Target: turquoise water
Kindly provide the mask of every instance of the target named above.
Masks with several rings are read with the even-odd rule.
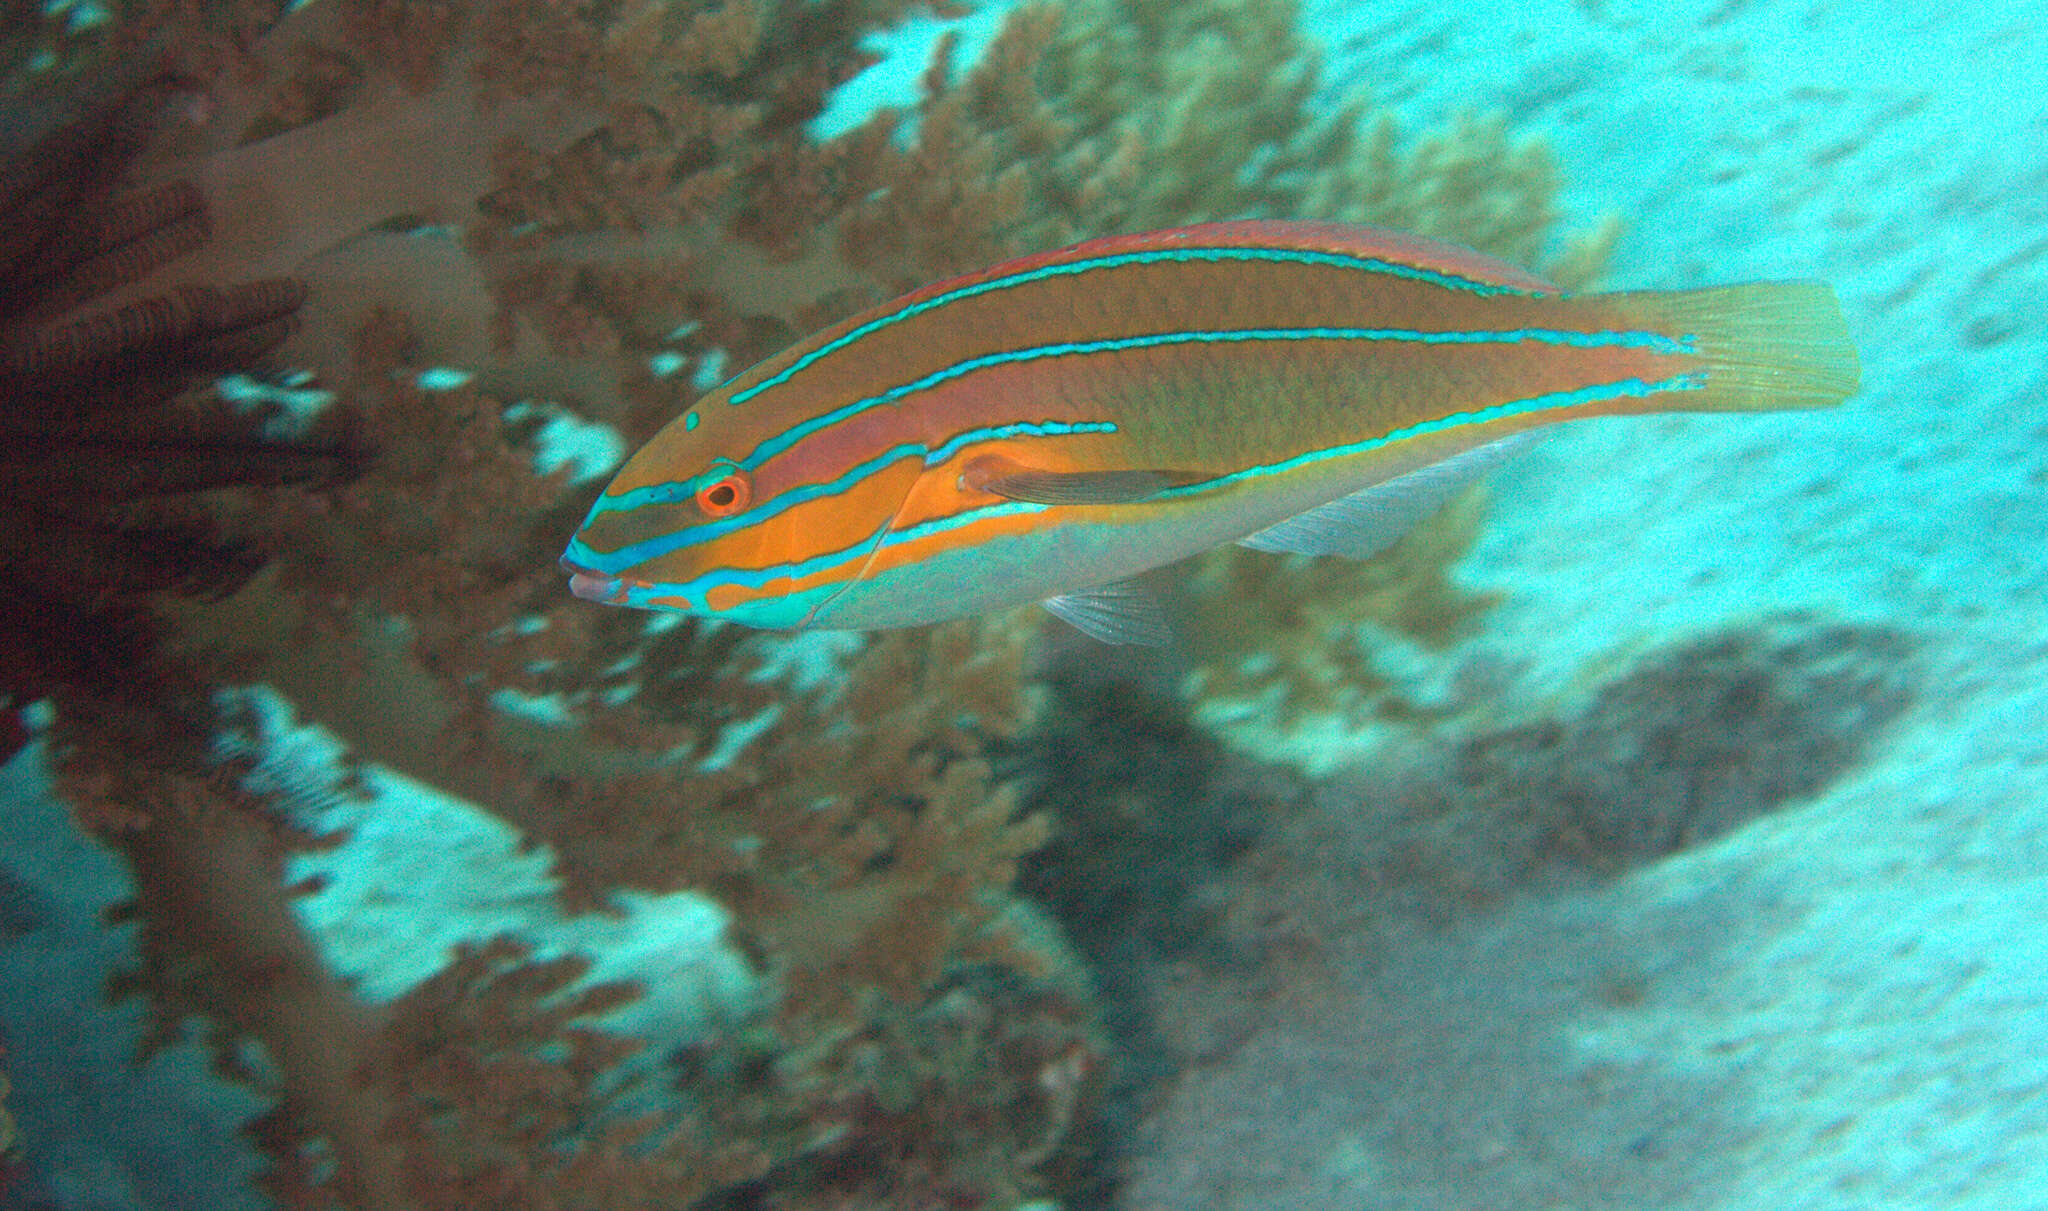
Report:
[[[1498,104],[1555,139],[1572,207],[1626,217],[1611,276],[1620,287],[1811,275],[1837,284],[1864,356],[1865,390],[1837,414],[1726,423],[1689,419],[1589,426],[1559,435],[1493,478],[1498,498],[1464,578],[1508,593],[1482,635],[1460,652],[1473,693],[1517,703],[1459,758],[1399,743],[1369,749],[1400,774],[1336,774],[1330,833],[1297,840],[1297,857],[1390,870],[1390,884],[1311,918],[1348,927],[1341,993],[1259,1021],[1228,1057],[1177,1085],[1129,1191],[1141,1207],[1940,1207],[2048,1205],[2042,954],[2043,753],[2044,457],[2042,111],[2019,96],[2041,61],[2040,8],[1935,12],[1868,4],[1525,4],[1476,18],[1442,7],[1315,5],[1310,24],[1404,113]],[[1514,839],[1561,810],[1625,873],[1593,886],[1557,880]],[[1716,833],[1645,861],[1624,830],[1677,812]],[[1587,691],[1588,670],[1631,680],[1628,693]],[[1755,817],[1720,833],[1716,812]]]

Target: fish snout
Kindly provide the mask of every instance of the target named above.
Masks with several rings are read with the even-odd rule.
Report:
[[[624,599],[624,586],[620,578],[608,576],[585,569],[564,557],[558,562],[561,569],[569,574],[569,588],[572,594],[579,598],[604,604],[621,604]]]

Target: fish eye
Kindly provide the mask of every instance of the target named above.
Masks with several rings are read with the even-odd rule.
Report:
[[[728,517],[745,509],[751,501],[752,491],[751,478],[739,468],[730,468],[721,476],[698,488],[694,498],[697,506],[705,515],[716,518]]]

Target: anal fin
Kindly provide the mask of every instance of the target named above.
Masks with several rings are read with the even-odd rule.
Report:
[[[1241,545],[1263,551],[1366,558],[1378,553],[1465,487],[1531,443],[1537,435],[1524,433],[1506,437],[1310,509],[1238,540]]]

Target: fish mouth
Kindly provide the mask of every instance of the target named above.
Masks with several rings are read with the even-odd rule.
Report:
[[[569,587],[572,594],[579,598],[603,604],[622,604],[625,597],[625,588],[623,579],[591,571],[564,558],[559,561],[560,568],[570,574]]]

